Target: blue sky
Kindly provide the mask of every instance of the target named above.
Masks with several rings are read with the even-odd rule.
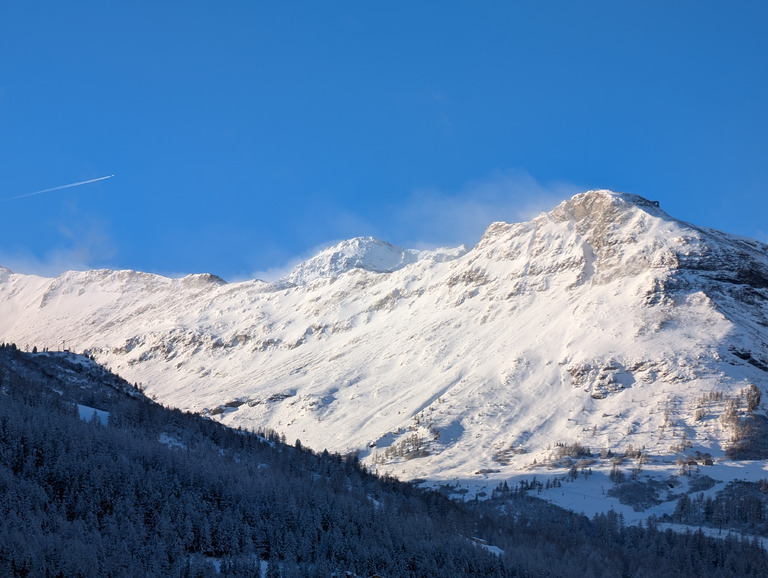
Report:
[[[333,241],[368,234],[405,246],[474,244],[492,220],[522,220],[577,192],[604,187],[656,199],[673,217],[768,241],[768,3],[760,1],[494,2],[142,2],[29,2],[3,2],[0,45],[0,263],[20,272],[55,274],[69,268],[127,268],[172,275],[210,271],[231,280],[267,275]],[[115,178],[11,200],[16,196],[114,174]]]

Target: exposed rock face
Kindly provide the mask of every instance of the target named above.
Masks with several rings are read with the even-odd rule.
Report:
[[[280,283],[251,282],[227,284],[213,276],[198,275],[176,280],[130,271],[69,272],[54,280],[0,271],[0,341],[86,350],[165,404],[206,413],[233,425],[271,427],[318,450],[359,451],[362,458],[404,476],[440,476],[527,464],[557,442],[602,448],[645,447],[663,453],[685,432],[685,439],[714,450],[730,445],[740,419],[757,419],[763,408],[727,402],[753,385],[763,392],[768,386],[768,246],[677,221],[652,202],[633,195],[593,191],[576,196],[525,224],[492,223],[476,248],[422,252],[403,249],[369,237],[343,242],[299,265]]]

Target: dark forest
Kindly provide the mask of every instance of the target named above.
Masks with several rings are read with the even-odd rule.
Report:
[[[390,478],[371,475],[354,457],[312,452],[297,442],[289,445],[273,431],[250,432],[229,429],[208,418],[162,407],[146,398],[139,390],[85,357],[67,353],[24,353],[11,344],[0,349],[0,575],[22,576],[500,576],[768,576],[768,555],[758,543],[730,535],[720,541],[698,531],[683,533],[659,530],[652,519],[646,526],[628,526],[614,513],[587,519],[528,496],[524,490],[495,492],[492,499],[464,503]],[[690,502],[679,510],[679,521],[703,520],[704,507]],[[109,413],[107,424],[95,414],[91,420],[81,419],[83,407]]]

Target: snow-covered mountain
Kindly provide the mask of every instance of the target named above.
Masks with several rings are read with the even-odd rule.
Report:
[[[322,250],[318,254],[294,267],[284,280],[297,285],[307,285],[317,280],[334,278],[353,269],[361,269],[373,272],[392,272],[421,260],[444,261],[452,259],[467,253],[464,246],[453,249],[439,249],[432,251],[422,251],[402,248],[372,237],[361,237],[345,241]]]
[[[54,279],[0,271],[0,341],[85,351],[165,404],[207,414],[233,426],[267,426],[316,449],[357,452],[367,462],[399,476],[448,479],[490,470],[516,470],[556,459],[562,448],[575,445],[624,451],[630,445],[661,455],[689,446],[716,453],[761,430],[763,408],[758,393],[768,390],[768,247],[756,241],[693,226],[670,217],[654,203],[633,195],[593,190],[576,196],[525,224],[493,223],[474,248],[425,252],[406,250],[372,238],[353,239],[325,250],[276,283],[253,281],[228,284],[210,274],[174,279],[130,271],[68,272]]]

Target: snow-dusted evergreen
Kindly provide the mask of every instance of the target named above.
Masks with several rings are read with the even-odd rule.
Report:
[[[589,518],[554,507],[528,495],[538,484],[500,485],[488,500],[451,501],[443,495],[365,471],[356,460],[285,444],[276,433],[236,431],[201,416],[168,409],[149,401],[141,392],[86,358],[68,353],[23,353],[13,345],[0,345],[0,573],[4,576],[501,576],[766,576],[768,556],[759,543],[744,537],[710,538],[702,532],[670,533],[652,519],[644,526],[626,526],[621,515],[612,511]],[[715,500],[681,497],[674,513],[676,522],[735,526],[765,535],[764,517],[755,517],[766,508],[763,486],[743,483],[736,491]],[[93,408],[89,421],[79,409]]]
[[[403,249],[371,238],[352,239],[330,248],[298,266],[280,282],[253,281],[227,284],[208,274],[175,279],[130,271],[68,272],[54,279],[0,271],[0,341],[86,351],[164,404],[213,416],[231,426],[271,428],[314,449],[358,453],[364,463],[405,478],[453,479],[490,471],[503,474],[558,460],[564,447],[580,446],[619,452],[631,445],[656,455],[675,453],[689,446],[714,454],[761,455],[762,448],[749,442],[765,421],[759,395],[766,393],[768,258],[765,244],[680,222],[643,197],[602,190],[578,195],[527,223],[493,223],[474,248],[427,253]]]

